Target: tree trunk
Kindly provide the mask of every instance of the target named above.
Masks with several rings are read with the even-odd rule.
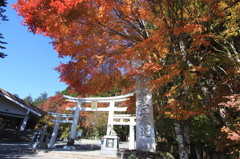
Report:
[[[189,159],[189,147],[188,143],[189,133],[188,128],[189,128],[188,126],[188,122],[184,122],[176,121],[174,124],[175,131],[178,145],[179,149],[179,159]]]
[[[190,148],[190,158],[199,159],[203,159],[203,145],[200,143],[191,143]]]

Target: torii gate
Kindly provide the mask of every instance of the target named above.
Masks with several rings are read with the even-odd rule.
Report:
[[[114,115],[114,112],[123,112],[127,110],[127,107],[115,107],[115,103],[118,102],[122,102],[128,100],[130,96],[134,96],[133,92],[132,94],[128,94],[119,96],[109,97],[100,97],[84,98],[72,97],[64,95],[65,99],[66,97],[68,101],[77,103],[77,106],[74,108],[70,108],[67,110],[71,110],[75,111],[74,115],[71,129],[70,134],[70,138],[73,142],[74,141],[76,134],[77,126],[79,118],[80,112],[81,111],[107,111],[109,112],[108,117],[108,119],[107,136],[113,128],[113,125],[128,125],[130,126],[129,133],[129,149],[134,149],[135,147],[135,138],[134,127],[136,124],[135,120],[136,118],[129,115]],[[87,108],[81,107],[82,103],[93,103],[91,102],[106,103],[110,103],[109,107],[105,108],[97,108],[95,109],[91,108]],[[124,121],[124,119],[129,120],[128,122]],[[119,121],[116,120],[121,120]]]
[[[56,117],[56,120],[52,120],[53,123],[55,123],[51,138],[49,143],[48,148],[54,148],[54,144],[56,140],[60,123],[73,123],[73,120],[69,120],[69,118],[73,118],[74,116],[74,114],[66,114],[51,112],[47,112],[50,114],[54,117]],[[67,118],[64,120],[62,120],[62,118]]]
[[[154,123],[153,116],[152,99],[152,95],[149,87],[143,86],[142,87],[142,83],[149,83],[148,79],[144,78],[139,78],[137,83],[136,98],[136,118],[132,118],[130,120],[127,125],[130,125],[130,135],[132,134],[134,136],[134,125],[136,125],[136,149],[138,150],[155,152],[155,144]],[[67,96],[63,96],[69,101],[77,103],[76,108],[72,108],[72,110],[75,110],[74,116],[74,120],[73,120],[70,134],[70,138],[74,141],[76,133],[77,125],[80,113],[80,111],[109,111],[108,124],[109,126],[107,130],[107,136],[115,123],[116,124],[118,123],[114,119],[121,117],[114,117],[114,111],[126,111],[127,108],[121,108],[115,107],[115,102],[120,102],[125,101],[131,96],[133,96],[133,93],[131,94],[124,95],[112,97],[103,97],[81,98]],[[81,107],[81,103],[93,103],[91,102],[110,103],[110,106],[107,108],[97,108],[93,110],[92,108],[85,108]],[[130,149],[134,149],[134,138],[135,137],[130,137],[129,145],[130,143]],[[73,144],[73,142],[68,142],[69,145]],[[136,119],[136,122],[132,122],[135,120]]]

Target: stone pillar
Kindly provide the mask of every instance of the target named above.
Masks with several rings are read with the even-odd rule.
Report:
[[[114,109],[115,103],[116,102],[112,101],[111,100],[109,108],[110,110],[109,109],[108,119],[107,134],[108,136],[110,132],[113,128],[113,121]]]
[[[24,118],[24,119],[20,128],[20,131],[24,131],[28,120],[29,118],[29,112],[28,110]]]
[[[58,113],[57,115],[56,122],[54,126],[53,132],[51,137],[50,142],[48,147],[50,148],[54,148],[54,145],[57,137],[58,131],[60,125],[61,119],[61,115]]]
[[[73,121],[71,128],[70,134],[70,138],[67,144],[69,146],[73,146],[74,144],[74,140],[76,136],[76,132],[78,124],[78,122],[80,114],[81,102],[78,102],[76,107]]]
[[[150,79],[146,77],[139,77],[137,78],[136,87],[136,150],[156,152],[155,151],[155,143],[154,124],[153,115],[152,98],[152,94],[150,91]]]
[[[129,133],[129,150],[131,150],[135,149],[135,137],[134,122],[134,118],[132,117],[130,118]]]

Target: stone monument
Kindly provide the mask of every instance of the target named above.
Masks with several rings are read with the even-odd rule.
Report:
[[[43,149],[47,148],[47,144],[49,139],[49,133],[47,133],[47,127],[49,126],[45,125],[43,129],[40,131],[35,132],[33,136],[32,140],[29,144],[30,147],[34,149]]]
[[[150,79],[146,77],[142,76],[144,77],[138,77],[136,85],[137,85],[136,94],[136,149],[142,151],[146,151],[155,152],[156,148],[155,147],[155,143],[154,124],[153,115],[152,98],[152,94],[149,87]]]

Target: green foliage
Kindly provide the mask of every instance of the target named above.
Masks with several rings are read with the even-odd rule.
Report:
[[[68,87],[66,89],[58,93],[58,94],[72,96],[73,97],[77,97],[79,94],[76,92],[72,90]]]
[[[71,128],[71,125],[69,124],[61,124],[60,130],[61,129],[60,135],[61,133],[61,138],[63,138],[67,139],[69,136]]]
[[[125,125],[115,125],[114,128],[115,133],[116,132],[118,137],[119,137],[121,141],[126,141],[129,134],[129,126]]]
[[[33,99],[31,95],[29,95],[23,99],[25,102],[32,104],[34,104]]]
[[[5,11],[6,10],[2,8],[5,7],[6,7],[7,3],[6,0],[0,0],[0,17],[2,21],[7,21],[8,20],[6,15],[3,15],[3,14]]]
[[[193,117],[191,124],[191,130],[190,134],[191,142],[196,143],[201,143],[208,147],[209,150],[214,150],[215,146],[215,141],[218,135],[218,129],[215,127],[214,122],[212,122],[210,118],[204,115],[199,115],[201,116]]]
[[[44,93],[41,93],[39,97],[34,100],[33,104],[36,106],[38,106],[43,103],[48,99],[48,94],[46,92],[42,92]]]
[[[97,119],[93,124],[94,128],[93,129],[93,133],[95,137],[100,138],[104,136],[105,134],[106,136],[107,125],[107,121],[106,119],[108,118],[106,118],[101,117]]]
[[[6,0],[0,0],[0,17],[2,21],[7,21],[8,20],[6,15],[2,14],[5,12],[5,9],[3,9],[4,6],[5,8],[7,3]],[[1,40],[2,39],[4,39],[3,35],[0,33],[0,45],[0,49],[5,49],[7,48],[1,45],[3,44],[7,44],[7,43]],[[0,52],[0,58],[5,58],[3,57],[8,56],[2,52]]]
[[[172,119],[163,117],[164,116],[161,116],[156,119],[155,120],[155,125],[156,137],[160,139],[161,140],[167,140],[169,142],[174,142],[174,129],[173,125],[174,121]]]
[[[137,157],[133,154],[132,153],[129,157],[128,155],[128,159],[135,159]]]
[[[100,97],[109,97],[118,95],[122,92],[118,89],[113,89],[115,88],[111,89],[111,90],[104,93],[99,92],[98,95]]]
[[[45,125],[46,127],[47,125],[47,131],[48,133],[52,133],[53,129],[53,123],[51,123],[48,119],[47,121],[44,117],[43,119],[39,120],[37,124],[34,129],[34,131],[42,131]]]
[[[5,58],[3,57],[8,56],[2,52],[0,52],[0,58]],[[0,44],[4,44],[8,44],[7,43],[0,40]],[[0,49],[6,49],[6,47],[5,47],[1,45],[0,45]],[[0,33],[0,39],[4,39],[3,35]]]

